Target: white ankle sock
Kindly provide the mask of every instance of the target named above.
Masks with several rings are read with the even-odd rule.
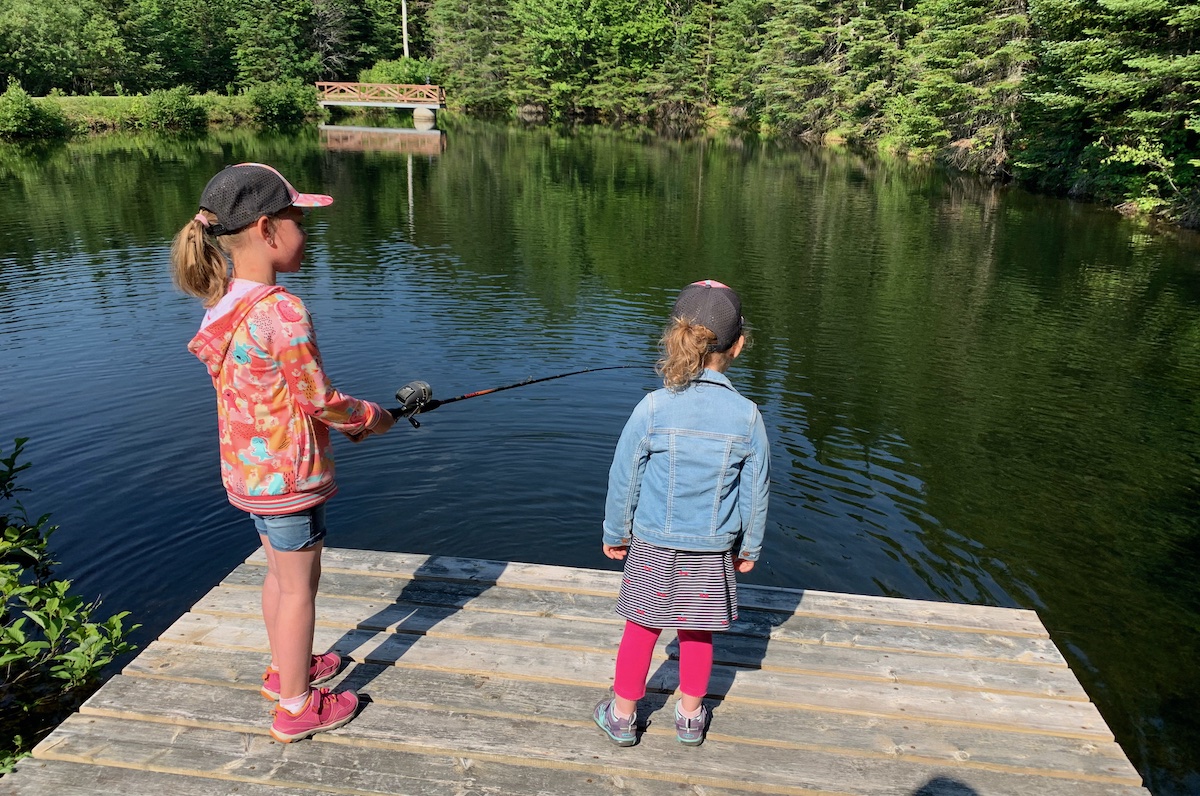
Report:
[[[677,712],[681,717],[691,719],[699,717],[703,709],[703,705],[697,707],[694,712],[688,712],[683,709],[681,704],[678,704],[676,708]]]
[[[309,696],[309,692],[296,697],[279,700],[279,706],[290,713],[295,714],[303,707]]]

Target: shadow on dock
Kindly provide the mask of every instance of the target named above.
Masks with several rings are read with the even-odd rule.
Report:
[[[912,796],[980,796],[978,791],[966,784],[954,779],[940,776],[934,778],[913,792]]]
[[[356,690],[364,702],[371,702],[369,693],[362,693],[380,674],[400,662],[404,655],[432,629],[458,612],[470,601],[483,595],[496,584],[502,569],[491,578],[447,582],[447,568],[435,556],[420,564],[413,572],[411,581],[403,587],[392,604],[359,622],[353,630],[348,630],[330,647],[346,657],[364,658],[366,662],[352,667],[342,680],[338,690]],[[359,650],[365,638],[372,638],[381,631],[389,632],[388,636],[372,650]]]
[[[762,669],[776,628],[788,621],[801,604],[804,594],[803,590],[781,591],[770,610],[739,607],[739,616],[728,631],[713,633],[713,669],[705,702],[712,713],[714,722],[718,721],[723,702],[739,676],[751,671]],[[679,687],[679,644],[677,636],[667,644],[666,649],[669,659],[659,665],[649,678],[647,694],[639,704],[639,713],[648,717],[662,709]]]

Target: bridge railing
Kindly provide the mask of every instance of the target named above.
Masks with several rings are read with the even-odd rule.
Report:
[[[382,84],[372,83],[341,82],[317,82],[316,86],[321,95],[321,101],[346,102],[381,102],[428,105],[441,107],[445,106],[445,90],[439,86],[431,85]]]

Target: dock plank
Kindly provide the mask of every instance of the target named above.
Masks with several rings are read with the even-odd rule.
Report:
[[[1032,666],[1016,661],[919,654],[821,644],[790,645],[769,643],[766,638],[739,634],[717,634],[714,653],[717,662],[751,668],[873,678],[879,681],[950,686],[965,684],[983,690],[1087,701],[1087,695],[1066,667]],[[320,594],[317,613],[322,626],[467,639],[495,639],[598,652],[613,652],[619,643],[623,625],[615,623],[599,623],[542,614],[536,616],[488,612],[473,612],[401,602],[391,603],[333,598]],[[259,623],[259,591],[218,587],[193,608],[193,614],[240,618]]]
[[[671,733],[646,734],[639,748],[643,752],[672,749],[677,753],[659,755],[650,771],[640,767],[646,758],[612,746],[585,716],[573,721],[537,720],[472,711],[451,711],[369,704],[350,725],[318,738],[324,743],[356,745],[359,766],[379,776],[388,772],[390,752],[408,752],[436,757],[450,754],[494,762],[599,774],[618,772],[625,777],[644,777],[672,783],[730,788],[749,780],[784,792],[838,792],[906,795],[935,777],[948,775],[950,768],[924,765],[882,756],[858,755],[851,758],[811,748],[791,755],[791,763],[774,748],[727,738],[682,755]],[[265,704],[249,692],[195,685],[154,690],[143,683],[137,691],[142,698],[110,713],[90,704],[85,715],[103,724],[105,740],[98,742],[93,732],[78,746],[64,740],[53,754],[72,757],[128,754],[127,744],[116,744],[116,736],[150,717],[150,711],[169,711],[171,703],[182,703],[170,721],[174,727],[203,730],[227,730],[231,736],[244,736],[243,728],[259,726],[265,735]],[[954,766],[954,781],[993,794],[1039,794],[1054,796],[1078,793],[1079,779]],[[1087,782],[1099,793],[1130,793],[1131,786],[1103,779]],[[194,765],[211,772],[215,762],[206,749]],[[163,727],[136,730],[125,738],[163,735]],[[164,768],[178,771],[189,762],[175,759]],[[145,760],[141,750],[126,761],[133,763]],[[297,784],[296,774],[278,774],[274,775]],[[329,781],[350,782],[364,777],[360,775]],[[156,753],[154,765],[164,767],[163,757]],[[168,703],[166,708],[154,707],[158,701]],[[256,756],[268,757],[266,749]]]
[[[869,715],[912,716],[932,720],[964,722],[979,726],[1021,726],[1032,732],[1048,732],[1110,741],[1113,737],[1092,703],[984,691],[897,683],[843,675],[818,675],[714,665],[709,693],[730,698],[784,702],[814,708],[835,709]],[[355,661],[481,674],[498,674],[573,683],[611,683],[615,649],[607,653],[499,638],[482,647],[476,640],[424,635],[348,631],[317,626],[314,643],[317,647],[333,649]],[[260,620],[189,613],[161,635],[163,640],[235,649],[268,650],[266,634]],[[649,687],[671,693],[677,686],[677,666],[661,653],[661,641]]]
[[[218,790],[211,779],[179,774],[168,774],[148,770],[70,762],[62,759],[40,760],[31,758],[20,762],[17,768],[19,776],[0,779],[0,796],[22,796],[26,794],[53,794],[57,796],[132,796],[136,794],[170,794],[174,796],[213,796]],[[235,790],[226,791],[241,796],[312,796],[312,790],[281,787],[271,784],[238,783]]]
[[[792,613],[800,613],[852,619],[871,619],[876,622],[936,626],[1047,638],[1048,634],[1035,613],[1029,610],[789,589],[761,586],[739,585],[739,601],[742,606]],[[323,571],[341,571],[473,582],[615,597],[620,585],[620,572],[546,565],[332,548],[328,548],[323,559]],[[265,555],[259,549],[246,560],[248,564],[266,567]]]
[[[584,770],[508,763],[460,754],[424,754],[359,734],[367,743],[355,744],[356,737],[336,732],[321,736],[321,740],[299,744],[277,744],[263,730],[250,732],[142,721],[129,717],[78,716],[68,719],[43,746],[38,759],[135,769],[207,780],[210,794],[235,792],[233,787],[266,786],[306,794],[438,796],[461,794],[507,796],[572,793],[581,796],[611,796],[619,792],[646,796],[663,793],[661,780],[602,770],[604,766],[593,766]],[[716,792],[733,795],[747,792],[732,786]],[[369,710],[359,716],[365,730],[372,719]]]
[[[647,691],[638,712],[648,724],[636,748],[618,749],[593,725],[590,708],[608,692],[622,621],[612,612],[621,574],[611,571],[371,551],[325,550],[315,647],[340,651],[349,661],[331,685],[359,690],[366,706],[353,722],[298,744],[276,744],[267,733],[272,705],[257,693],[268,655],[257,599],[266,558],[257,551],[109,681],[0,782],[0,796],[215,794],[286,796],[294,794],[506,796],[515,794],[745,796],[756,794],[847,796],[1148,796],[1134,770],[1033,611],[750,586],[738,587],[742,616],[729,633],[718,635],[709,697],[714,719],[706,743],[695,750],[679,747],[670,718],[679,674],[669,631],[656,649]]]
[[[743,703],[736,700],[710,701],[714,711],[714,738],[740,738],[763,744],[816,747],[851,755],[862,752],[929,763],[990,766],[998,769],[1057,771],[1137,783],[1140,777],[1115,744],[1096,744],[1085,740],[929,724],[911,718],[900,720]],[[369,695],[376,704],[520,715],[534,719],[579,720],[605,692],[594,685],[573,685],[365,664],[348,669],[336,682]],[[160,641],[153,644],[124,671],[131,678],[162,678],[169,684],[184,682],[231,687],[257,692],[260,674],[267,661],[267,654],[170,644]],[[639,710],[653,721],[647,732],[672,734],[666,694],[652,693],[642,700]],[[127,694],[110,688],[92,698],[90,706],[119,706]]]
[[[867,619],[849,619],[748,608],[743,605],[729,633],[779,641],[891,651],[910,651],[958,657],[1016,661],[1066,667],[1066,662],[1048,638],[916,625],[879,624]],[[525,616],[553,616],[624,624],[615,613],[613,596],[538,590],[458,581],[418,579],[337,571],[324,573],[320,590],[326,596],[513,614]],[[262,568],[243,564],[224,579],[221,588],[258,588],[262,578]]]

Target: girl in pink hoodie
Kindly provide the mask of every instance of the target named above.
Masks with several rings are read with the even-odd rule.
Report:
[[[316,597],[325,529],[325,503],[336,491],[329,428],[343,432],[355,442],[390,429],[395,420],[379,405],[340,394],[325,376],[308,312],[300,300],[275,283],[278,274],[299,271],[307,238],[303,223],[308,208],[331,205],[331,196],[298,193],[277,170],[261,164],[246,163],[228,167],[211,179],[201,196],[199,213],[176,235],[172,249],[173,276],[181,290],[202,300],[207,310],[199,332],[187,347],[206,365],[216,390],[222,478],[231,504],[251,514],[269,563],[262,591],[262,608],[272,660],[263,677],[262,695],[278,701],[270,734],[285,743],[344,725],[356,714],[359,700],[354,692],[311,687],[334,677],[343,663],[336,652],[312,655]]]

